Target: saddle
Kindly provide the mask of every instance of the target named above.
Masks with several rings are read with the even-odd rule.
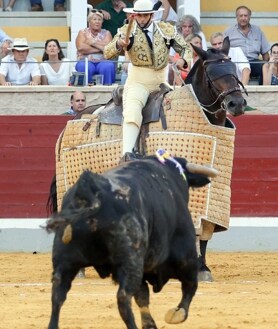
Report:
[[[142,111],[143,120],[142,125],[161,120],[163,129],[167,129],[167,125],[162,103],[164,97],[171,89],[168,85],[164,83],[160,85],[160,90],[152,92],[149,97],[145,106]],[[121,125],[123,120],[123,105],[122,107],[123,86],[118,86],[112,93],[112,98],[105,106],[98,115],[99,131],[97,135],[99,135],[100,131],[100,127],[102,123],[116,125]]]

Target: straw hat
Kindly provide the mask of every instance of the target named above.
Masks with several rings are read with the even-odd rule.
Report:
[[[135,3],[133,8],[124,8],[123,11],[127,13],[140,14],[149,14],[157,12],[162,11],[165,9],[163,8],[156,9],[156,3],[154,6],[153,3],[151,0],[137,0]]]
[[[14,45],[10,48],[7,49],[10,50],[14,50],[14,49],[19,51],[23,51],[31,48],[29,46],[26,38],[15,38],[13,44]]]

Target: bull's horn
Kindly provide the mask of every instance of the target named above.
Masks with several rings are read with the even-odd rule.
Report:
[[[197,173],[205,175],[209,177],[216,177],[218,175],[218,171],[216,169],[207,167],[203,165],[200,165],[191,163],[187,163],[186,166],[189,172],[193,173]]]

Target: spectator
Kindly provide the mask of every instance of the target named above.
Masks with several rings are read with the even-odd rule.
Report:
[[[44,10],[42,4],[41,0],[30,0],[31,6],[31,11],[42,11]],[[54,3],[54,11],[65,11],[65,6],[64,8],[65,0],[55,0]]]
[[[103,28],[111,32],[112,38],[117,32],[118,28],[120,28],[124,23],[127,17],[126,13],[122,10],[127,7],[129,8],[133,5],[126,0],[105,0],[96,5],[96,8],[100,10],[103,14],[104,21],[103,22]]]
[[[111,61],[104,60],[103,51],[104,48],[112,39],[111,33],[108,30],[102,29],[103,18],[103,14],[98,10],[93,10],[88,16],[89,27],[79,31],[76,40],[77,55],[78,61],[75,68],[77,72],[85,72],[85,63],[84,59],[87,55],[89,61],[88,66],[88,83],[92,83],[93,75],[96,74],[100,74],[104,75],[104,85],[110,85],[115,82],[116,68],[115,64]]]
[[[156,21],[166,21],[171,23],[175,26],[178,19],[178,18],[177,14],[171,6],[168,0],[160,0],[160,1],[162,5],[163,11],[159,11],[155,13],[154,12],[154,16],[153,20]],[[152,0],[153,4],[155,5],[159,0]]]
[[[250,64],[251,72],[251,77],[258,77],[260,86],[262,83],[262,68],[263,62],[258,58],[261,54],[263,61],[269,61],[269,52],[270,46],[264,34],[260,28],[256,25],[250,24],[250,20],[252,12],[248,7],[244,6],[239,6],[236,10],[236,14],[237,24],[229,28],[224,32],[224,36],[228,36],[230,40],[231,47],[240,47],[247,58]]]
[[[243,85],[247,85],[249,81],[250,75],[250,65],[248,61],[241,48],[239,47],[230,47],[228,55],[235,64],[236,66],[236,70],[238,79],[242,82]],[[216,32],[211,35],[210,39],[211,47],[217,49],[221,49],[223,45],[224,35],[220,32]]]
[[[177,29],[180,34],[185,38],[189,35],[192,34],[198,34],[201,36],[202,40],[202,49],[206,51],[207,49],[206,38],[204,34],[201,29],[201,27],[199,23],[195,17],[191,15],[184,15],[178,20],[177,25]]]
[[[7,49],[12,50],[12,54],[10,54],[3,58],[0,68],[0,85],[4,85],[8,86],[13,85],[39,85],[41,81],[40,71],[39,66],[36,60],[28,55],[29,53],[29,47],[26,38],[15,38],[12,48]]]
[[[14,3],[15,5],[16,0],[10,0],[6,8],[4,9],[6,12],[11,12],[13,9]],[[3,9],[4,5],[3,0],[0,0],[0,12],[3,11]]]
[[[65,58],[62,50],[58,40],[56,39],[48,39],[45,44],[45,50],[42,59],[43,63],[40,64],[41,77],[42,85],[68,85],[72,71],[72,66],[69,59]]]
[[[189,72],[195,63],[198,59],[199,58],[196,52],[192,49],[193,55],[193,56],[187,67],[184,71],[180,71],[180,77],[178,77],[173,71],[171,67],[169,70],[169,83],[171,80],[171,85],[173,80],[175,85],[182,85],[181,77],[183,81],[185,80]],[[189,34],[185,39],[185,41],[189,44],[193,44],[193,45],[202,49],[202,39],[200,35],[198,34]],[[177,52],[173,57],[170,56],[172,62],[176,63],[180,56]],[[174,81],[172,76],[170,75],[174,73]]]
[[[178,69],[183,68],[189,58],[191,58],[191,50],[182,37],[176,32],[176,28],[169,23],[153,21],[153,14],[159,10],[153,8],[153,4],[151,0],[137,0],[134,4],[134,8],[125,8],[124,11],[134,15],[134,20],[131,35],[126,39],[126,33],[128,28],[127,24],[122,27],[114,38],[112,42],[105,47],[104,52],[106,58],[111,58],[122,53],[125,48],[132,64],[129,66],[128,75],[124,88],[123,95],[123,144],[122,151],[124,156],[122,161],[127,161],[136,158],[137,154],[132,153],[139,133],[142,122],[142,110],[146,103],[150,93],[159,89],[160,84],[166,82],[167,76],[169,53],[169,43],[178,52],[180,53],[181,57],[177,62]]]
[[[2,58],[8,55],[9,51],[8,47],[9,48],[11,46],[12,42],[12,38],[10,38],[1,28],[0,30],[0,63]]]
[[[76,115],[85,109],[86,105],[86,98],[84,93],[80,91],[75,91],[71,96],[70,101],[71,105],[70,109],[66,112],[63,114],[68,115]]]
[[[270,57],[269,62],[264,64],[263,67],[263,85],[278,85],[278,43],[275,43],[271,46],[270,51]]]

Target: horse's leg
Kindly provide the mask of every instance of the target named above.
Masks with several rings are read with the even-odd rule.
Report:
[[[54,270],[52,278],[52,309],[50,321],[47,329],[58,329],[58,326],[60,311],[63,304],[66,299],[67,294],[71,287],[71,284],[79,269],[77,268],[73,268],[65,270],[58,269],[60,270]]]
[[[211,272],[209,268],[206,264],[206,253],[208,240],[200,240],[200,254],[198,259],[199,265],[198,281],[201,282],[212,282],[213,280],[213,278]]]
[[[143,281],[139,290],[134,296],[136,303],[140,309],[141,318],[142,324],[142,329],[157,329],[157,327],[150,313],[149,306],[149,288],[147,283]]]

